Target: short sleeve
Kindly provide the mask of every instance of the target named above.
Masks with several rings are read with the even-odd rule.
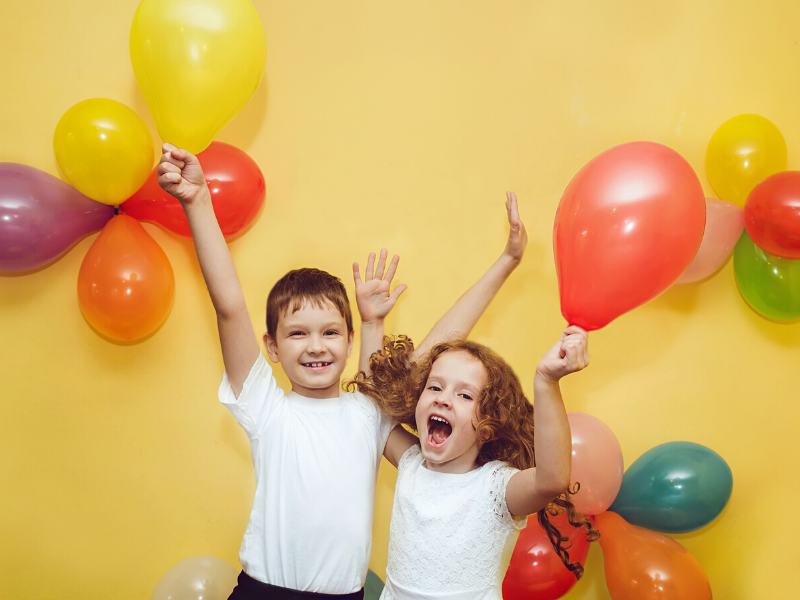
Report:
[[[398,462],[398,472],[412,465],[416,462],[421,462],[421,449],[420,445],[415,443],[410,446],[403,454]]]
[[[490,477],[490,499],[493,512],[497,518],[511,529],[524,529],[527,525],[527,517],[517,518],[513,517],[507,507],[506,494],[507,485],[510,480],[519,470],[503,462],[497,462],[491,464]]]
[[[284,392],[278,386],[271,368],[260,352],[259,356],[251,368],[238,398],[236,398],[226,372],[223,375],[223,379],[218,392],[219,401],[230,411],[251,439],[256,438],[263,430],[277,406],[284,398]]]

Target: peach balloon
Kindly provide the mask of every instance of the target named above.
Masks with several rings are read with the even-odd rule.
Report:
[[[568,413],[572,442],[572,453],[571,484],[580,483],[580,491],[571,499],[577,509],[585,515],[595,515],[603,512],[611,505],[619,492],[624,474],[624,464],[620,445],[612,430],[599,419],[584,413]]]
[[[734,203],[720,200],[706,198],[706,223],[701,245],[692,263],[675,283],[682,284],[695,282],[710,276],[722,267],[732,252],[744,229],[744,218],[742,209]]]
[[[118,341],[131,341],[143,338],[156,330],[168,317],[174,298],[174,275],[167,256],[155,241],[133,217],[120,214],[110,220],[87,252],[79,272],[78,281],[78,294],[80,307],[88,322],[101,334]]]
[[[700,563],[679,543],[661,534],[631,525],[615,512],[605,512],[595,518],[595,526],[600,533],[600,544],[603,552],[606,583],[612,600],[712,600],[712,593],[708,579]]]
[[[185,559],[174,566],[166,573],[158,583],[151,596],[151,600],[227,600],[237,583],[237,570],[224,560],[213,556],[204,556],[200,555]]]

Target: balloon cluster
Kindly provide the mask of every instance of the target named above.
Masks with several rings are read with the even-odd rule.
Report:
[[[572,482],[581,484],[572,500],[578,511],[590,517],[601,535],[600,544],[603,552],[606,583],[613,600],[634,600],[651,597],[650,590],[659,590],[653,597],[662,600],[712,600],[711,588],[700,563],[676,541],[662,534],[691,532],[708,525],[723,511],[732,493],[732,473],[724,459],[708,447],[689,442],[670,442],[654,447],[641,456],[623,473],[623,459],[620,444],[611,429],[599,419],[584,413],[570,413],[568,417],[572,434]],[[538,521],[531,520],[530,524],[522,531],[512,554],[503,584],[504,600],[554,600],[566,594],[576,583],[575,577],[564,565]],[[551,520],[569,544],[569,560],[585,564],[589,548],[585,532],[570,525],[564,512]]]
[[[95,330],[111,340],[127,342],[143,339],[157,330],[168,317],[174,298],[174,276],[168,257],[138,221],[152,221],[181,236],[192,236],[180,203],[160,189],[155,178],[153,141],[146,125],[132,109],[111,99],[95,98],[79,102],[64,113],[54,131],[53,148],[60,171],[69,185],[30,166],[0,162],[0,273],[26,273],[43,268],[63,255],[83,237],[102,229],[83,261],[78,277],[78,297],[82,313]],[[260,83],[265,66],[266,46],[263,27],[251,0],[142,0],[133,20],[130,36],[130,50],[134,73],[162,138],[197,154],[208,181],[215,213],[228,241],[242,235],[257,216],[265,200],[265,182],[259,167],[245,152],[212,139],[244,107]]]
[[[791,322],[800,319],[800,171],[787,171],[787,147],[783,135],[771,121],[758,115],[744,114],[728,120],[712,136],[706,155],[706,168],[710,181],[720,197],[744,207],[744,231],[734,249],[734,268],[736,283],[744,299],[760,315],[777,322]]]

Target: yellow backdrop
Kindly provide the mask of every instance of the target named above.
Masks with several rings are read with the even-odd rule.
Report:
[[[724,120],[750,111],[770,118],[787,138],[790,168],[799,168],[800,4],[787,0],[752,2],[529,1],[411,0],[404,2],[257,1],[269,45],[265,78],[252,101],[217,138],[246,150],[260,164],[267,181],[267,205],[251,232],[231,245],[256,330],[262,333],[265,298],[273,282],[291,267],[316,266],[338,274],[352,288],[349,264],[384,246],[402,256],[398,280],[410,286],[390,318],[390,329],[421,338],[439,315],[500,254],[505,238],[504,191],[515,190],[531,237],[526,257],[473,334],[513,363],[530,394],[536,362],[562,329],[550,231],[560,194],[575,172],[596,153],[624,141],[651,140],[670,145],[690,161],[711,197],[702,161],[709,137]],[[76,280],[81,261],[95,235],[82,241],[57,263],[35,274],[0,279],[0,597],[11,600],[148,599],[160,576],[185,557],[210,553],[238,566],[237,554],[255,489],[247,439],[215,397],[222,369],[213,313],[189,242],[146,224],[174,265],[177,293],[171,316],[157,335],[135,346],[112,345],[90,330],[77,307]],[[703,564],[717,599],[790,598],[800,527],[790,511],[800,493],[797,440],[800,325],[775,325],[754,314],[738,295],[730,262],[713,280],[677,288],[591,335],[592,366],[562,384],[569,410],[594,414],[615,430],[628,464],[655,444],[675,440],[697,441],[721,453],[734,471],[734,492],[726,512],[708,529],[678,538]],[[89,97],[106,97],[125,103],[141,115],[161,144],[132,74],[127,38],[137,0],[31,0],[3,4],[0,43],[0,161],[21,162],[57,175],[51,144],[55,125],[67,108]],[[371,567],[383,577],[395,473],[385,464],[380,473]],[[601,550],[594,548],[572,599],[607,599]]]

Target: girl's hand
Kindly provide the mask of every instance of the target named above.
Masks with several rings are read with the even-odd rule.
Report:
[[[576,326],[569,326],[564,332],[561,338],[544,356],[537,367],[536,376],[551,382],[557,382],[566,375],[583,369],[589,364],[588,345],[588,335],[586,331]]]
[[[161,188],[176,198],[184,205],[189,205],[195,202],[204,190],[207,191],[207,187],[203,172],[198,159],[186,150],[178,149],[171,144],[165,143],[162,148],[162,154],[158,168],[158,182]]]
[[[507,210],[508,221],[510,226],[509,237],[503,254],[516,262],[521,261],[527,242],[527,234],[524,225],[519,217],[516,194],[513,192],[506,192],[507,198],[505,205]]]
[[[407,289],[407,285],[403,284],[397,286],[394,291],[390,294],[392,280],[395,274],[399,261],[399,256],[395,254],[384,276],[387,253],[387,249],[381,249],[378,265],[373,274],[373,267],[376,253],[369,253],[363,284],[360,275],[359,263],[353,263],[353,274],[356,291],[356,301],[362,323],[372,323],[383,320],[388,314],[401,294]]]

